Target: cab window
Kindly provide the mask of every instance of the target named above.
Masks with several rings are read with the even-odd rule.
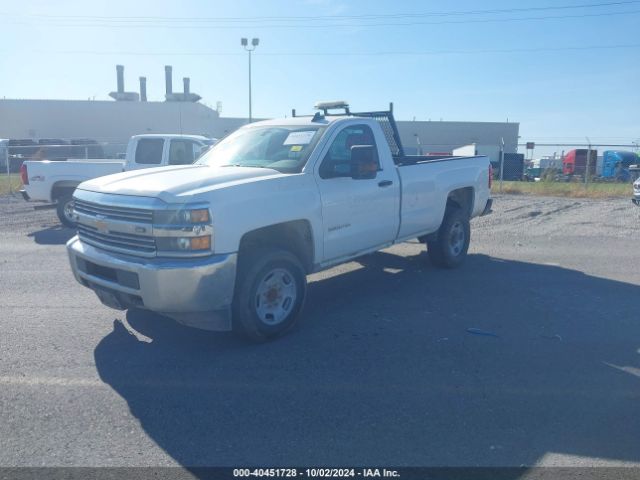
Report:
[[[139,140],[136,147],[135,160],[136,164],[161,164],[164,144],[164,139],[158,138],[144,138]]]
[[[374,153],[378,168],[380,170],[379,160],[377,156],[377,150],[373,133],[369,126],[365,125],[356,125],[346,127],[339,133],[331,145],[320,166],[319,173],[321,178],[325,179],[339,177],[350,177],[352,172],[351,157],[351,147],[359,145],[369,145],[374,147]]]
[[[172,140],[170,144],[169,157],[169,165],[179,165],[192,164],[199,155],[201,149],[201,145],[195,142],[187,140]]]

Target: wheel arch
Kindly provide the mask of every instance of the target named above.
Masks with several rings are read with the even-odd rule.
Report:
[[[437,239],[438,232],[447,215],[448,211],[452,208],[459,208],[470,219],[473,211],[474,199],[474,187],[463,187],[450,191],[447,195],[446,205],[444,210],[439,229],[429,234],[418,237],[419,242],[433,241]]]
[[[312,227],[308,220],[294,220],[259,228],[245,233],[240,240],[239,251],[239,262],[243,257],[251,248],[268,246],[289,251],[299,259],[307,273],[312,273],[314,265],[315,252]]]
[[[447,207],[456,207],[462,210],[470,218],[474,207],[474,187],[464,187],[449,191],[447,198]]]
[[[73,192],[81,182],[74,180],[63,180],[54,183],[51,190],[51,200],[56,201],[60,198],[68,194],[72,194]]]

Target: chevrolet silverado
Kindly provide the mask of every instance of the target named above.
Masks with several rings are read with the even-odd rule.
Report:
[[[78,224],[78,234],[66,244],[75,279],[95,292],[103,304],[117,309],[142,308],[163,314],[185,325],[212,330],[238,329],[252,339],[263,340],[283,334],[297,322],[305,297],[307,275],[413,238],[425,242],[433,265],[452,269],[464,261],[470,241],[470,218],[491,212],[491,166],[487,156],[429,157],[405,156],[391,111],[352,113],[345,103],[323,103],[315,115],[264,121],[244,126],[215,145],[194,164],[114,174],[79,184],[74,194],[74,219]],[[340,107],[345,113],[329,112]]]

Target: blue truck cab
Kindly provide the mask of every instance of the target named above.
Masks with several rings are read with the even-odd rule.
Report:
[[[630,180],[629,165],[640,163],[640,159],[636,153],[627,151],[617,151],[609,150],[603,152],[602,177],[614,179],[625,182]]]

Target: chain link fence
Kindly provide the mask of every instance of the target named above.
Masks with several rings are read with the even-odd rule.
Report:
[[[640,158],[637,153],[637,145],[592,145],[588,146],[567,144],[539,145],[546,147],[562,147],[562,152],[536,157],[534,148],[526,148],[526,154],[507,152],[498,144],[494,147],[489,146],[494,178],[502,192],[502,181],[546,182],[619,183],[631,183],[640,176]],[[90,159],[120,159],[125,157],[127,143],[98,142],[90,139],[46,139],[28,140],[0,140],[0,174],[6,175],[10,193],[18,177],[22,163],[28,160],[41,160],[60,161]],[[408,154],[425,154],[422,152],[414,152],[407,146]],[[528,147],[533,144],[523,144],[518,147]]]
[[[640,177],[640,157],[637,152],[637,145],[587,145],[556,144],[552,146],[564,147],[560,153],[556,152],[552,155],[546,155],[536,156],[534,148],[526,148],[526,154],[500,152],[498,161],[492,160],[494,179],[499,182],[499,190],[502,191],[502,181],[549,182],[566,182],[590,184],[597,183],[631,183]],[[520,147],[528,147],[530,144],[524,144]]]
[[[581,182],[586,184],[593,183],[631,183],[637,178],[636,173],[640,164],[640,158],[637,144],[619,144],[615,145],[599,144],[588,145],[580,144],[555,144],[541,146],[562,148],[562,150],[551,155],[536,157],[534,148],[527,148],[525,179],[532,181]],[[529,147],[535,144],[524,144]]]

